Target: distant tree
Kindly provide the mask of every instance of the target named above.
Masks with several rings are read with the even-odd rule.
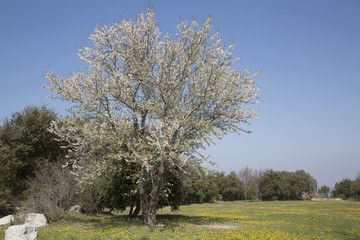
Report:
[[[271,170],[266,170],[260,181],[260,188],[263,201],[264,200],[280,200],[279,197],[281,197],[281,189],[280,191],[281,185],[281,174],[282,173]]]
[[[314,195],[316,191],[316,180],[309,174],[302,170],[294,172],[287,172],[285,171],[279,172],[271,170],[267,170],[260,180],[260,185],[261,193],[263,200],[298,200],[302,199],[303,192],[310,196]]]
[[[292,191],[294,198],[302,199],[301,198],[302,193],[306,193],[306,195],[310,197],[310,198],[316,196],[317,188],[317,181],[308,173],[303,170],[298,170],[294,173],[290,173],[292,180],[293,193]],[[301,194],[298,194],[299,191],[301,191]]]
[[[347,178],[345,179],[344,179],[339,182],[335,183],[335,186],[332,192],[332,197],[347,199],[351,197],[351,190],[352,180],[351,180]]]
[[[351,197],[355,199],[360,199],[360,179],[359,177],[353,181],[350,187],[350,189]]]
[[[360,178],[358,178],[353,181],[347,178],[342,180],[341,181],[336,183],[331,195],[334,197],[346,199],[359,199],[360,197]]]
[[[225,176],[223,189],[222,190],[222,199],[225,201],[230,201],[239,200],[240,196],[240,185],[239,180],[235,172],[233,171],[227,175]]]
[[[218,184],[218,177],[217,172],[209,171],[204,168],[199,168],[197,169],[189,170],[188,174],[186,178],[186,190],[185,203],[196,203],[213,202],[217,197],[219,191]]]
[[[260,182],[261,178],[264,174],[264,171],[259,169],[255,169],[257,170],[254,170],[252,175],[251,182],[252,185],[254,189],[255,199],[255,200],[259,200],[261,199]]]
[[[218,188],[218,192],[217,193],[221,200],[223,199],[222,195],[223,195],[224,190],[226,186],[225,180],[226,176],[226,174],[227,173],[223,172],[216,171],[215,173],[214,171],[214,176],[215,176],[214,180]]]
[[[10,119],[5,119],[3,123],[0,127],[0,174],[2,179],[0,189],[7,189],[6,192],[15,197],[21,197],[23,192],[26,188],[25,181],[31,177],[35,176],[35,169],[38,163],[47,161],[52,162],[57,161],[65,156],[65,150],[60,147],[64,144],[56,140],[56,135],[48,131],[51,122],[57,120],[57,114],[51,109],[49,109],[45,106],[38,107],[36,106],[28,106],[21,112],[17,112],[12,114]]]
[[[323,197],[327,198],[329,196],[330,188],[328,186],[324,185],[322,186],[318,189],[318,194],[322,197]]]
[[[205,198],[205,202],[213,202],[217,199],[219,192],[219,187],[217,183],[218,178],[217,173],[217,172],[212,171],[208,171],[206,176],[205,179],[205,184],[204,186],[206,190]]]
[[[237,172],[237,175],[241,183],[241,184],[245,199],[245,200],[249,199],[247,197],[248,188],[250,187],[253,174],[253,170],[247,166],[248,167],[243,168]]]
[[[187,170],[187,175],[185,179],[183,179],[183,180],[185,187],[185,203],[189,204],[194,203],[202,203],[205,198],[205,194],[203,186],[204,186],[205,178],[206,173],[205,173],[204,169],[198,168],[191,168]]]
[[[262,176],[265,172],[259,169],[255,170],[254,170],[248,167],[244,167],[246,168],[240,169],[237,173],[237,175],[239,179],[241,188],[241,191],[244,196],[245,201],[246,200],[250,200],[247,195],[248,195],[248,190],[252,185],[252,190],[255,195],[255,199],[259,200],[261,197],[261,193],[259,185],[260,184],[260,180]],[[253,196],[250,197],[253,198]]]
[[[113,159],[124,159],[137,165],[136,171],[131,174],[139,176],[137,184],[142,211],[143,225],[154,225],[156,221],[156,213],[165,174],[165,169],[175,166],[181,169],[186,161],[198,165],[203,159],[198,153],[198,149],[204,148],[213,142],[213,138],[219,138],[229,133],[247,132],[242,126],[252,119],[257,119],[257,110],[252,107],[258,103],[259,91],[254,80],[255,75],[250,75],[248,71],[240,72],[232,68],[238,59],[232,57],[232,47],[225,47],[218,33],[212,32],[211,16],[200,26],[196,20],[190,22],[184,21],[178,25],[179,33],[174,36],[162,35],[155,20],[153,10],[149,9],[146,14],[139,13],[137,20],[124,20],[111,26],[104,25],[89,36],[94,46],[82,48],[77,56],[88,64],[87,71],[71,73],[66,77],[61,77],[50,70],[46,75],[48,86],[59,98],[73,103],[72,116],[61,120],[61,126],[54,124],[53,131],[71,143],[75,154],[82,155],[89,149],[101,144],[107,147],[108,156],[98,161],[88,158],[76,158],[78,166],[82,166],[83,174],[102,174],[104,166],[108,167]]]
[[[255,189],[253,185],[251,185],[248,189],[248,193],[247,200],[253,201],[257,199],[256,198]]]

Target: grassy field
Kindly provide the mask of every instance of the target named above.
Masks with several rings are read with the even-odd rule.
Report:
[[[195,204],[187,206],[182,206],[180,211],[171,212],[169,208],[159,210],[158,221],[159,226],[152,228],[141,226],[141,220],[128,220],[122,215],[99,214],[90,216],[74,213],[69,214],[65,221],[50,224],[46,227],[38,228],[38,239],[97,239],[228,239],[360,239],[360,202],[340,202],[324,201],[320,202],[308,201],[284,202],[248,202],[239,201],[235,202],[221,202],[210,204]],[[8,226],[2,226],[0,230],[0,238],[4,238],[4,232]]]

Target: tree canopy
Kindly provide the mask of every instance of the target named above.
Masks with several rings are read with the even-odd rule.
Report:
[[[342,180],[341,181],[336,183],[334,188],[331,194],[333,196],[331,197],[336,197],[346,199],[359,199],[360,197],[360,177],[356,178],[358,179],[352,180],[347,178]]]
[[[323,197],[327,198],[329,194],[330,190],[330,188],[326,185],[322,185],[318,190],[318,194],[322,197]]]
[[[160,190],[163,186],[167,170],[174,168],[182,169],[187,163],[199,164],[204,158],[196,151],[214,142],[214,138],[219,138],[228,133],[248,132],[243,127],[251,119],[257,119],[257,111],[252,105],[259,103],[259,90],[254,79],[255,75],[250,75],[247,70],[241,72],[232,67],[239,59],[232,56],[232,45],[226,48],[218,33],[212,31],[211,16],[201,24],[196,21],[182,21],[177,27],[179,32],[172,36],[161,33],[155,20],[153,10],[149,9],[145,14],[139,13],[137,20],[123,20],[110,26],[103,25],[91,34],[92,46],[79,49],[78,57],[88,65],[86,72],[78,71],[62,78],[51,70],[47,72],[48,88],[54,92],[56,97],[74,104],[70,115],[53,124],[53,132],[68,142],[72,150],[73,166],[79,170],[84,178],[90,179],[94,176],[104,174],[120,162],[127,162],[122,166],[116,168],[120,171],[130,170],[136,182],[141,204],[143,223],[147,225],[155,225]]]
[[[34,171],[37,164],[46,161],[56,161],[64,157],[66,152],[61,147],[63,143],[56,140],[56,135],[48,131],[51,122],[57,119],[57,115],[54,110],[50,109],[45,106],[26,106],[22,112],[16,112],[12,114],[10,118],[5,119],[0,128],[0,192],[3,191],[8,195],[15,197],[21,197],[22,193],[26,189],[25,181],[34,176]]]
[[[260,180],[260,187],[263,200],[297,200],[302,199],[304,193],[310,196],[315,195],[317,188],[317,181],[308,173],[302,170],[294,172],[279,171],[267,170]]]

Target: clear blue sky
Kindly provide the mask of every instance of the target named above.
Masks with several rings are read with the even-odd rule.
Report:
[[[253,122],[247,129],[252,130],[253,134],[228,135],[205,152],[213,156],[220,170],[227,172],[245,167],[292,171],[303,169],[318,180],[318,185],[326,184],[333,188],[334,183],[345,178],[354,179],[360,170],[360,1],[341,0],[279,1],[236,0],[208,1],[204,0],[160,1],[154,0],[155,17],[160,25],[162,32],[176,33],[176,26],[181,19],[190,19],[195,17],[200,21],[212,13],[215,29],[219,31],[225,42],[235,44],[235,55],[240,57],[239,69],[247,68],[252,72],[262,69],[262,73],[258,80],[262,96],[260,111],[261,120]],[[88,37],[95,27],[104,24],[110,24],[123,18],[136,18],[138,11],[146,10],[149,1],[132,0],[122,1],[64,1],[22,1],[2,1],[0,8],[0,120],[30,104],[37,105],[45,103],[64,116],[66,104],[46,99],[49,92],[40,86],[46,83],[44,76],[45,67],[50,66],[58,73],[62,75],[85,67],[76,56],[77,49],[89,44]]]

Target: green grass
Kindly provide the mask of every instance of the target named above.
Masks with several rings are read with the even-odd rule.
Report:
[[[305,201],[283,202],[248,202],[238,201],[236,202],[221,202],[210,204],[195,204],[187,206],[182,206],[180,211],[171,212],[169,208],[159,210],[157,222],[166,226],[150,228],[142,226],[140,220],[134,220],[128,221],[124,215],[101,214],[88,216],[74,213],[69,214],[65,221],[51,223],[46,227],[38,228],[38,239],[95,239],[226,239],[360,239],[360,202],[337,202],[327,201],[319,202]],[[0,230],[0,238],[4,236],[5,229],[9,226],[2,226]]]

